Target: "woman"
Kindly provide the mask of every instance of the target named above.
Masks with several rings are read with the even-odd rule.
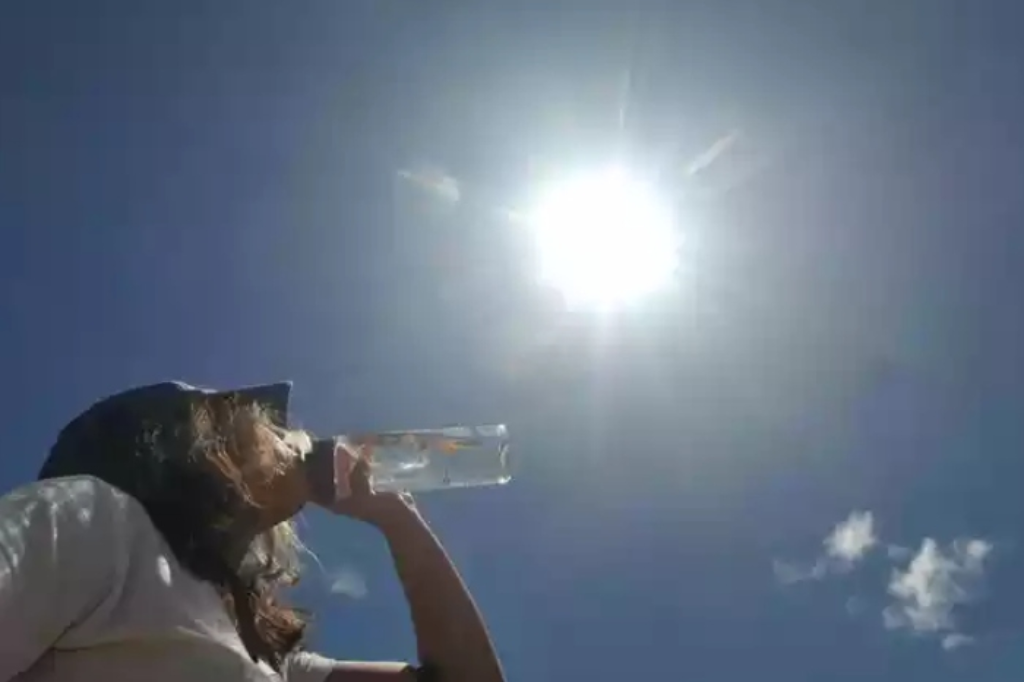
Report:
[[[335,513],[368,523],[384,533],[410,607],[420,664],[339,662],[303,652],[304,616],[283,602],[278,592],[298,579],[297,540],[289,520],[312,498],[302,461],[311,441],[303,432],[287,429],[289,383],[212,393],[176,382],[133,389],[98,402],[63,429],[36,482],[0,499],[0,681],[53,682],[144,680],[148,682],[270,680],[282,677],[290,682],[410,682],[427,679],[448,682],[502,682],[503,674],[484,625],[462,581],[429,528],[406,496],[372,492],[364,467],[353,472],[353,495],[332,506]]]

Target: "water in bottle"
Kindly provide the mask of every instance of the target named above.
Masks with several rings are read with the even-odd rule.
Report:
[[[421,492],[445,489],[506,484],[511,478],[508,431],[504,424],[351,434],[330,439],[318,440],[307,459],[310,483],[318,500],[336,501],[350,494],[349,475],[357,459],[368,461],[372,487],[378,491],[394,491]]]

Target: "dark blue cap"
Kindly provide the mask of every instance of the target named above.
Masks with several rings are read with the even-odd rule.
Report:
[[[287,427],[291,382],[283,382],[226,390],[211,390],[173,381],[134,388],[103,399],[93,405],[63,428],[39,474],[39,479],[84,474],[105,478],[103,472],[129,464],[115,461],[120,453],[146,434],[159,429],[176,429],[189,424],[195,407],[209,401],[224,401],[238,406],[259,405],[266,409],[272,421],[282,427]]]

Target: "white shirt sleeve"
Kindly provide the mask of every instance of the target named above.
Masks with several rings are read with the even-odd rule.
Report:
[[[126,512],[128,505],[134,503],[127,495],[96,479],[85,477],[71,477],[34,483],[0,498],[0,682],[7,682],[28,668],[70,628],[90,614],[123,582],[130,537]]]
[[[287,657],[282,676],[286,682],[323,682],[327,676],[334,668],[338,662],[310,652],[297,652]]]

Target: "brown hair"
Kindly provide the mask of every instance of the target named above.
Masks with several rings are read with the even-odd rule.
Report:
[[[296,584],[299,576],[298,552],[301,546],[289,521],[261,531],[258,526],[266,500],[260,498],[265,486],[280,472],[281,462],[271,418],[260,406],[237,406],[225,400],[207,400],[194,406],[187,428],[165,429],[147,435],[148,446],[160,450],[179,449],[177,456],[148,458],[161,464],[155,484],[143,496],[132,490],[125,491],[137,496],[183,566],[195,576],[216,586],[247,650],[254,660],[262,659],[279,672],[286,655],[300,645],[306,625],[305,614],[279,600],[280,588]],[[239,546],[240,539],[253,538],[247,546]]]

